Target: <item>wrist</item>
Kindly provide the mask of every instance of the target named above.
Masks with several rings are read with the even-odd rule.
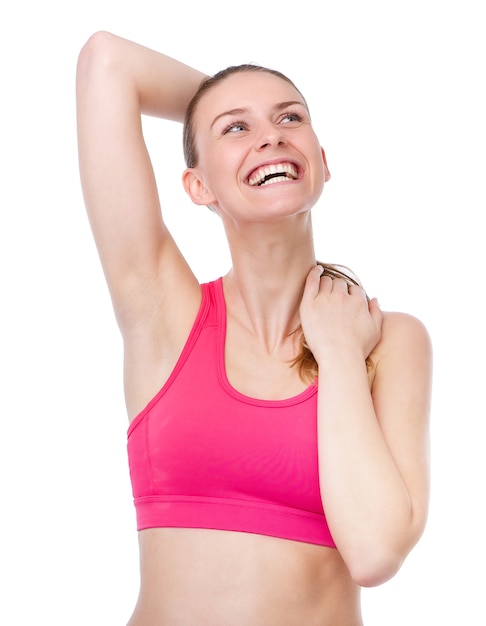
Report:
[[[366,368],[366,357],[358,347],[350,345],[341,345],[337,346],[328,346],[317,353],[314,353],[314,357],[317,363],[320,372],[330,370],[334,371],[340,367],[347,369],[357,367]]]

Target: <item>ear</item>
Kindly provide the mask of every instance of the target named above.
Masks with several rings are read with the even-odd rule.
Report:
[[[321,146],[321,152],[325,170],[325,182],[327,182],[330,180],[331,176],[327,163],[327,161],[324,149]]]
[[[182,179],[185,190],[193,202],[198,205],[211,205],[215,203],[215,198],[213,193],[206,186],[200,171],[198,168],[189,168],[184,171]]]

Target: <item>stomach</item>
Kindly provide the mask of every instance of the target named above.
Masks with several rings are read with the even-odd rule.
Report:
[[[359,587],[353,582],[343,561],[336,549],[254,534],[219,530],[158,528],[139,531],[140,559],[140,589],[137,604],[127,626],[304,626],[362,626]]]

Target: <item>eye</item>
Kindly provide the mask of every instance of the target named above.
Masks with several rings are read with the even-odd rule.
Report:
[[[282,115],[280,119],[280,122],[286,124],[294,122],[302,122],[303,120],[303,116],[299,113],[295,112],[291,112],[289,111]]]
[[[223,129],[223,134],[240,132],[241,131],[247,130],[247,126],[246,123],[239,121],[234,121],[236,122],[232,122],[227,126]]]

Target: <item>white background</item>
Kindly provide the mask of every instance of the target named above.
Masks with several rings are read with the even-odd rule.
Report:
[[[78,178],[75,125],[74,79],[78,51],[92,32],[105,29],[160,50],[210,73],[234,63],[254,62],[280,69],[295,81],[308,99],[317,131],[326,150],[332,178],[315,213],[316,249],[321,260],[349,264],[385,309],[407,311],[425,321],[435,348],[435,379],[432,417],[433,485],[429,523],[422,539],[393,581],[362,593],[366,626],[410,626],[486,624],[483,599],[485,546],[484,477],[485,365],[484,230],[485,194],[485,43],[479,1],[411,0],[406,2],[343,0],[222,3],[213,1],[87,0],[75,2],[21,0],[2,4],[0,19],[0,268],[1,274],[0,375],[1,394],[0,481],[0,622],[10,626],[40,624],[55,626],[123,626],[132,612],[138,588],[137,540],[125,450],[126,424],[122,392],[120,339],[85,215]],[[215,278],[227,270],[229,262],[218,218],[203,207],[192,206],[180,185],[183,166],[179,126],[148,120],[145,128],[159,177],[165,181],[161,192],[171,228],[201,280]]]

